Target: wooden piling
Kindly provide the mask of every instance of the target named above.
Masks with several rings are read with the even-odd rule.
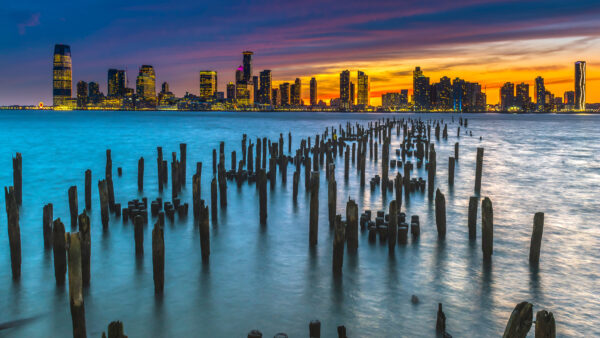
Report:
[[[82,280],[83,286],[88,286],[90,282],[90,269],[91,247],[90,224],[90,220],[88,215],[83,211],[78,217],[79,224],[79,228],[81,251],[82,273]]]
[[[435,213],[437,230],[438,234],[438,238],[444,239],[446,234],[446,216],[445,197],[441,191],[437,188],[435,199]]]
[[[108,205],[110,212],[114,212],[115,210],[114,206],[115,208],[114,187],[112,177],[112,167],[111,150],[107,148],[106,153],[106,157],[107,157],[105,177],[106,181],[108,201]]]
[[[532,311],[533,305],[527,302],[523,302],[516,305],[512,312],[504,332],[503,338],[525,338],[530,330],[532,325],[533,313]]]
[[[358,250],[358,206],[354,200],[348,200],[346,207],[346,223],[347,221],[346,230],[347,248],[349,253],[354,253]]]
[[[535,330],[535,338],[556,338],[556,333],[555,320],[552,312],[548,312],[545,310],[541,310],[536,313]]]
[[[13,171],[13,185],[15,193],[15,200],[18,206],[22,206],[22,157],[21,153],[16,153],[16,157],[12,157]]]
[[[135,248],[135,252],[136,256],[142,256],[144,251],[143,246],[143,227],[144,221],[142,216],[140,215],[136,215],[134,219],[134,234]]]
[[[454,146],[454,157],[457,162],[459,159],[459,142],[456,142]]]
[[[312,246],[317,245],[318,239],[318,227],[319,197],[319,173],[320,172],[316,171],[311,174],[311,183],[310,190],[311,194],[310,199],[310,212],[309,235],[309,245]]]
[[[44,249],[48,249],[52,247],[52,233],[53,211],[53,206],[50,202],[50,204],[46,204],[43,208],[43,229]]]
[[[402,202],[402,194],[403,184],[402,175],[398,172],[394,180],[395,194],[397,205],[398,212],[402,211],[401,210]]]
[[[446,332],[446,317],[442,309],[442,303],[438,303],[438,308],[436,326],[436,332],[444,337]]]
[[[218,201],[217,192],[217,180],[214,176],[211,182],[211,220],[213,224],[217,224],[217,199]]]
[[[142,157],[140,157],[138,161],[138,178],[137,176],[138,191],[142,192],[143,191],[143,187],[144,167],[144,158]]]
[[[152,240],[153,274],[154,286],[155,294],[162,294],[164,289],[164,256],[165,252],[164,239],[164,233],[163,224],[161,224],[161,220],[159,217],[159,221],[154,225],[154,229],[152,231]]]
[[[299,172],[297,171],[295,171],[293,177],[293,201],[296,202],[297,200],[298,191],[299,177]]]
[[[448,184],[449,186],[453,186],[454,185],[454,181],[455,163],[455,158],[453,157],[449,157],[448,176]]]
[[[433,194],[435,186],[436,164],[436,152],[432,143],[430,146],[429,156],[428,171],[428,196],[431,200],[433,198]]]
[[[194,219],[196,220],[199,218],[200,214],[201,192],[201,178],[200,174],[194,174],[192,178],[192,192],[193,198],[192,202]]]
[[[336,211],[337,197],[337,182],[335,181],[335,177],[330,177],[328,184],[328,208],[329,224],[330,228],[333,228],[335,224]],[[331,174],[331,167],[329,170]],[[329,165],[333,167],[333,164]]]
[[[544,222],[544,213],[538,212],[534,216],[533,230],[530,245],[530,249],[529,260],[530,264],[536,266],[539,264],[539,260],[541,248],[541,244],[543,232]]]
[[[267,179],[265,169],[260,169],[258,172],[257,183],[259,195],[259,219],[261,225],[266,225],[267,217]]]
[[[321,334],[321,324],[319,320],[311,320],[309,324],[309,337],[312,338],[320,338]]]
[[[12,280],[18,280],[21,275],[21,241],[20,236],[19,213],[19,209],[15,189],[12,187],[5,187],[5,204],[7,216],[7,225],[9,238],[9,242],[11,261]]]
[[[490,259],[493,253],[493,209],[491,200],[487,196],[482,202],[482,248],[484,259]]]
[[[395,250],[397,238],[398,226],[398,205],[396,200],[392,200],[389,205],[389,213],[388,236],[388,245],[389,253],[393,253]]]
[[[92,196],[91,198],[92,191],[91,193],[92,176],[91,169],[90,171],[89,169],[85,171],[85,207],[86,211],[90,212],[92,207]]]
[[[71,229],[77,229],[78,206],[77,187],[75,186],[71,186],[68,190],[68,195],[69,205],[70,215]]]
[[[98,186],[99,194],[100,198],[101,218],[103,229],[107,229],[108,228],[109,220],[109,215],[108,196],[106,180],[100,180],[98,184]]]
[[[157,164],[158,182],[159,192],[162,192],[163,188],[163,180],[164,182],[163,175],[163,158],[162,147],[157,147]]]
[[[484,152],[484,148],[477,147],[476,167],[475,188],[475,192],[478,193],[480,192],[481,188],[482,169]]]
[[[476,196],[471,196],[469,200],[468,217],[468,222],[469,238],[471,241],[476,240],[476,231],[477,213],[479,198]]]
[[[332,269],[334,274],[337,275],[342,273],[343,259],[344,253],[345,231],[344,225],[341,219],[341,215],[336,215],[334,218],[334,229],[333,252],[333,256]]]
[[[86,338],[85,311],[82,287],[83,283],[82,278],[82,267],[81,246],[80,235],[77,231],[73,233],[67,233],[66,240],[66,245],[68,249],[68,275],[69,289],[70,309],[72,318],[73,334],[74,338]]]
[[[102,338],[104,338],[127,338],[127,337],[124,333],[123,323],[119,321],[113,321],[109,323],[108,328],[108,337],[106,337],[105,333],[103,331]]]
[[[180,147],[180,163],[179,170],[180,168],[179,182],[181,186],[185,186],[186,185],[186,181],[187,151],[187,144],[181,142]]]
[[[199,230],[200,234],[201,254],[203,262],[207,263],[209,261],[210,251],[210,244],[209,221],[209,215],[208,206],[204,206],[204,201],[201,201],[200,205],[199,216]]]
[[[57,285],[63,285],[65,281],[65,276],[67,267],[66,264],[66,250],[65,233],[65,229],[63,224],[59,218],[54,221],[53,228],[53,247],[54,261],[55,279]]]

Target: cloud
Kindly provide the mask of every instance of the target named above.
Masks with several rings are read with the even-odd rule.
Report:
[[[18,29],[20,35],[25,35],[26,33],[26,29],[31,27],[35,27],[40,25],[40,14],[41,13],[37,12],[36,13],[32,13],[28,18],[23,21],[18,23],[17,25]]]

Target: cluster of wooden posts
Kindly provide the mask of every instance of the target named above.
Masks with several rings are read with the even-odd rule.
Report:
[[[217,224],[218,208],[227,209],[227,180],[234,180],[238,186],[246,182],[255,183],[258,191],[259,224],[267,225],[267,182],[272,190],[276,186],[278,166],[282,183],[286,185],[288,164],[293,166],[293,202],[297,202],[302,166],[304,166],[304,188],[310,196],[309,209],[309,247],[318,244],[320,168],[324,166],[327,183],[327,209],[329,227],[334,231],[332,272],[337,275],[342,273],[345,245],[349,253],[358,251],[358,229],[369,229],[369,239],[374,240],[378,234],[381,241],[387,242],[391,253],[397,245],[406,245],[409,231],[415,241],[420,235],[419,215],[412,215],[408,224],[405,213],[401,212],[403,196],[409,198],[410,192],[427,189],[429,199],[435,201],[435,220],[438,237],[442,240],[446,237],[446,202],[444,194],[435,186],[437,161],[435,145],[430,135],[433,127],[436,140],[448,138],[448,124],[441,120],[399,119],[394,118],[369,122],[366,126],[348,123],[344,126],[327,128],[323,133],[301,140],[299,148],[292,152],[292,133],[288,134],[288,156],[284,151],[284,138],[282,133],[276,142],[266,138],[257,138],[255,143],[244,133],[241,144],[241,160],[235,150],[231,152],[231,170],[225,168],[225,142],[220,142],[218,154],[215,148],[212,153],[212,179],[210,183],[210,208],[201,195],[202,162],[197,162],[196,171],[192,177],[192,203],[194,223],[199,228],[202,260],[209,265],[210,249],[210,235],[209,220]],[[75,337],[86,337],[83,288],[89,285],[91,247],[89,211],[92,207],[91,188],[92,170],[85,170],[85,209],[79,214],[77,187],[72,185],[68,190],[71,229],[80,231],[67,233],[60,218],[54,219],[52,203],[43,207],[43,231],[44,247],[53,250],[56,284],[64,284],[68,268],[69,295]],[[187,145],[180,143],[180,154],[172,152],[171,173],[171,201],[163,201],[161,196],[151,202],[151,219],[156,220],[152,232],[152,256],[155,293],[163,294],[165,259],[164,229],[165,217],[173,223],[176,213],[179,218],[187,217],[188,203],[181,203],[179,195],[186,185],[186,169]],[[351,199],[347,200],[345,218],[337,211],[337,186],[334,158],[344,156],[344,180],[348,182],[350,175],[350,162],[355,164],[361,187],[365,186],[367,147],[369,159],[376,163],[381,150],[381,174],[370,180],[381,186],[381,193],[395,192],[395,199],[390,202],[388,214],[379,210],[373,222],[370,209],[360,214],[357,203]],[[136,255],[143,255],[143,225],[149,222],[147,198],[132,200],[123,208],[115,201],[111,149],[106,151],[106,168],[104,178],[98,181],[98,187],[102,228],[109,228],[110,215],[117,219],[123,216],[123,222],[132,221],[134,225]],[[13,186],[5,188],[5,192],[12,273],[14,279],[20,278],[21,254],[19,220],[19,208],[22,203],[22,157],[19,152],[13,160]],[[476,222],[482,178],[484,148],[477,148],[474,196],[469,199],[468,216],[469,240],[476,240]],[[493,210],[491,200],[486,197],[481,201],[482,249],[484,259],[491,259],[493,251]],[[536,213],[535,217],[529,258],[532,265],[538,265],[543,229],[543,213]],[[168,166],[161,147],[157,147],[158,190],[161,194],[168,181]],[[459,158],[459,143],[455,142],[454,154],[448,161],[448,186],[454,185],[454,170]],[[401,147],[396,150],[396,159],[390,159],[392,130],[402,139]],[[418,169],[425,165],[428,180],[410,177],[414,164],[409,160],[412,156]],[[138,159],[138,192],[144,192],[144,157]],[[445,319],[440,304],[438,314],[438,330],[445,334]],[[320,337],[320,322],[310,323],[311,337]],[[468,120],[460,118],[456,135],[460,137],[460,126],[467,128]],[[509,324],[527,317],[513,312]],[[554,323],[552,314],[539,314],[545,322]],[[252,331],[247,337],[261,337],[260,331]],[[342,325],[338,330],[339,337],[345,337],[345,329]],[[108,332],[122,332],[122,323]],[[390,179],[390,167],[399,171]]]

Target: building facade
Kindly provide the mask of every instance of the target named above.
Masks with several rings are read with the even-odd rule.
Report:
[[[54,49],[53,60],[53,105],[56,107],[65,106],[69,106],[72,96],[72,64],[70,46],[67,45],[57,44]]]
[[[586,61],[579,61],[575,63],[575,110],[585,110],[586,102]]]
[[[214,100],[216,96],[215,95],[217,91],[217,72],[210,70],[204,70],[199,72],[199,90],[200,96],[199,94],[200,99],[206,102],[210,102]]]

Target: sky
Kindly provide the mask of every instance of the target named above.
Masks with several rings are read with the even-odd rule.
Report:
[[[177,96],[199,92],[199,70],[218,71],[218,91],[225,91],[225,83],[234,80],[234,71],[241,63],[243,50],[254,50],[254,74],[264,69],[272,69],[274,84],[301,78],[303,85],[303,99],[308,102],[308,84],[311,77],[317,77],[319,98],[326,100],[339,96],[339,72],[348,68],[356,82],[356,70],[362,70],[371,77],[371,104],[379,104],[382,93],[409,89],[412,93],[412,70],[418,65],[436,83],[442,75],[483,84],[490,104],[498,103],[499,88],[504,82],[529,83],[532,96],[534,79],[539,76],[545,77],[546,89],[559,96],[574,87],[574,61],[587,60],[587,103],[600,102],[600,1],[596,0],[520,0],[451,0],[305,0],[301,1],[199,0],[162,1],[150,0],[99,0],[71,1],[26,0],[7,2],[0,7],[0,105],[52,103],[52,54],[55,43],[70,44],[73,61],[73,89],[78,80],[99,82],[101,91],[106,92],[107,69],[112,68],[128,69],[129,87],[134,87],[138,69],[143,64],[153,64],[157,77],[157,90],[165,80]]]

